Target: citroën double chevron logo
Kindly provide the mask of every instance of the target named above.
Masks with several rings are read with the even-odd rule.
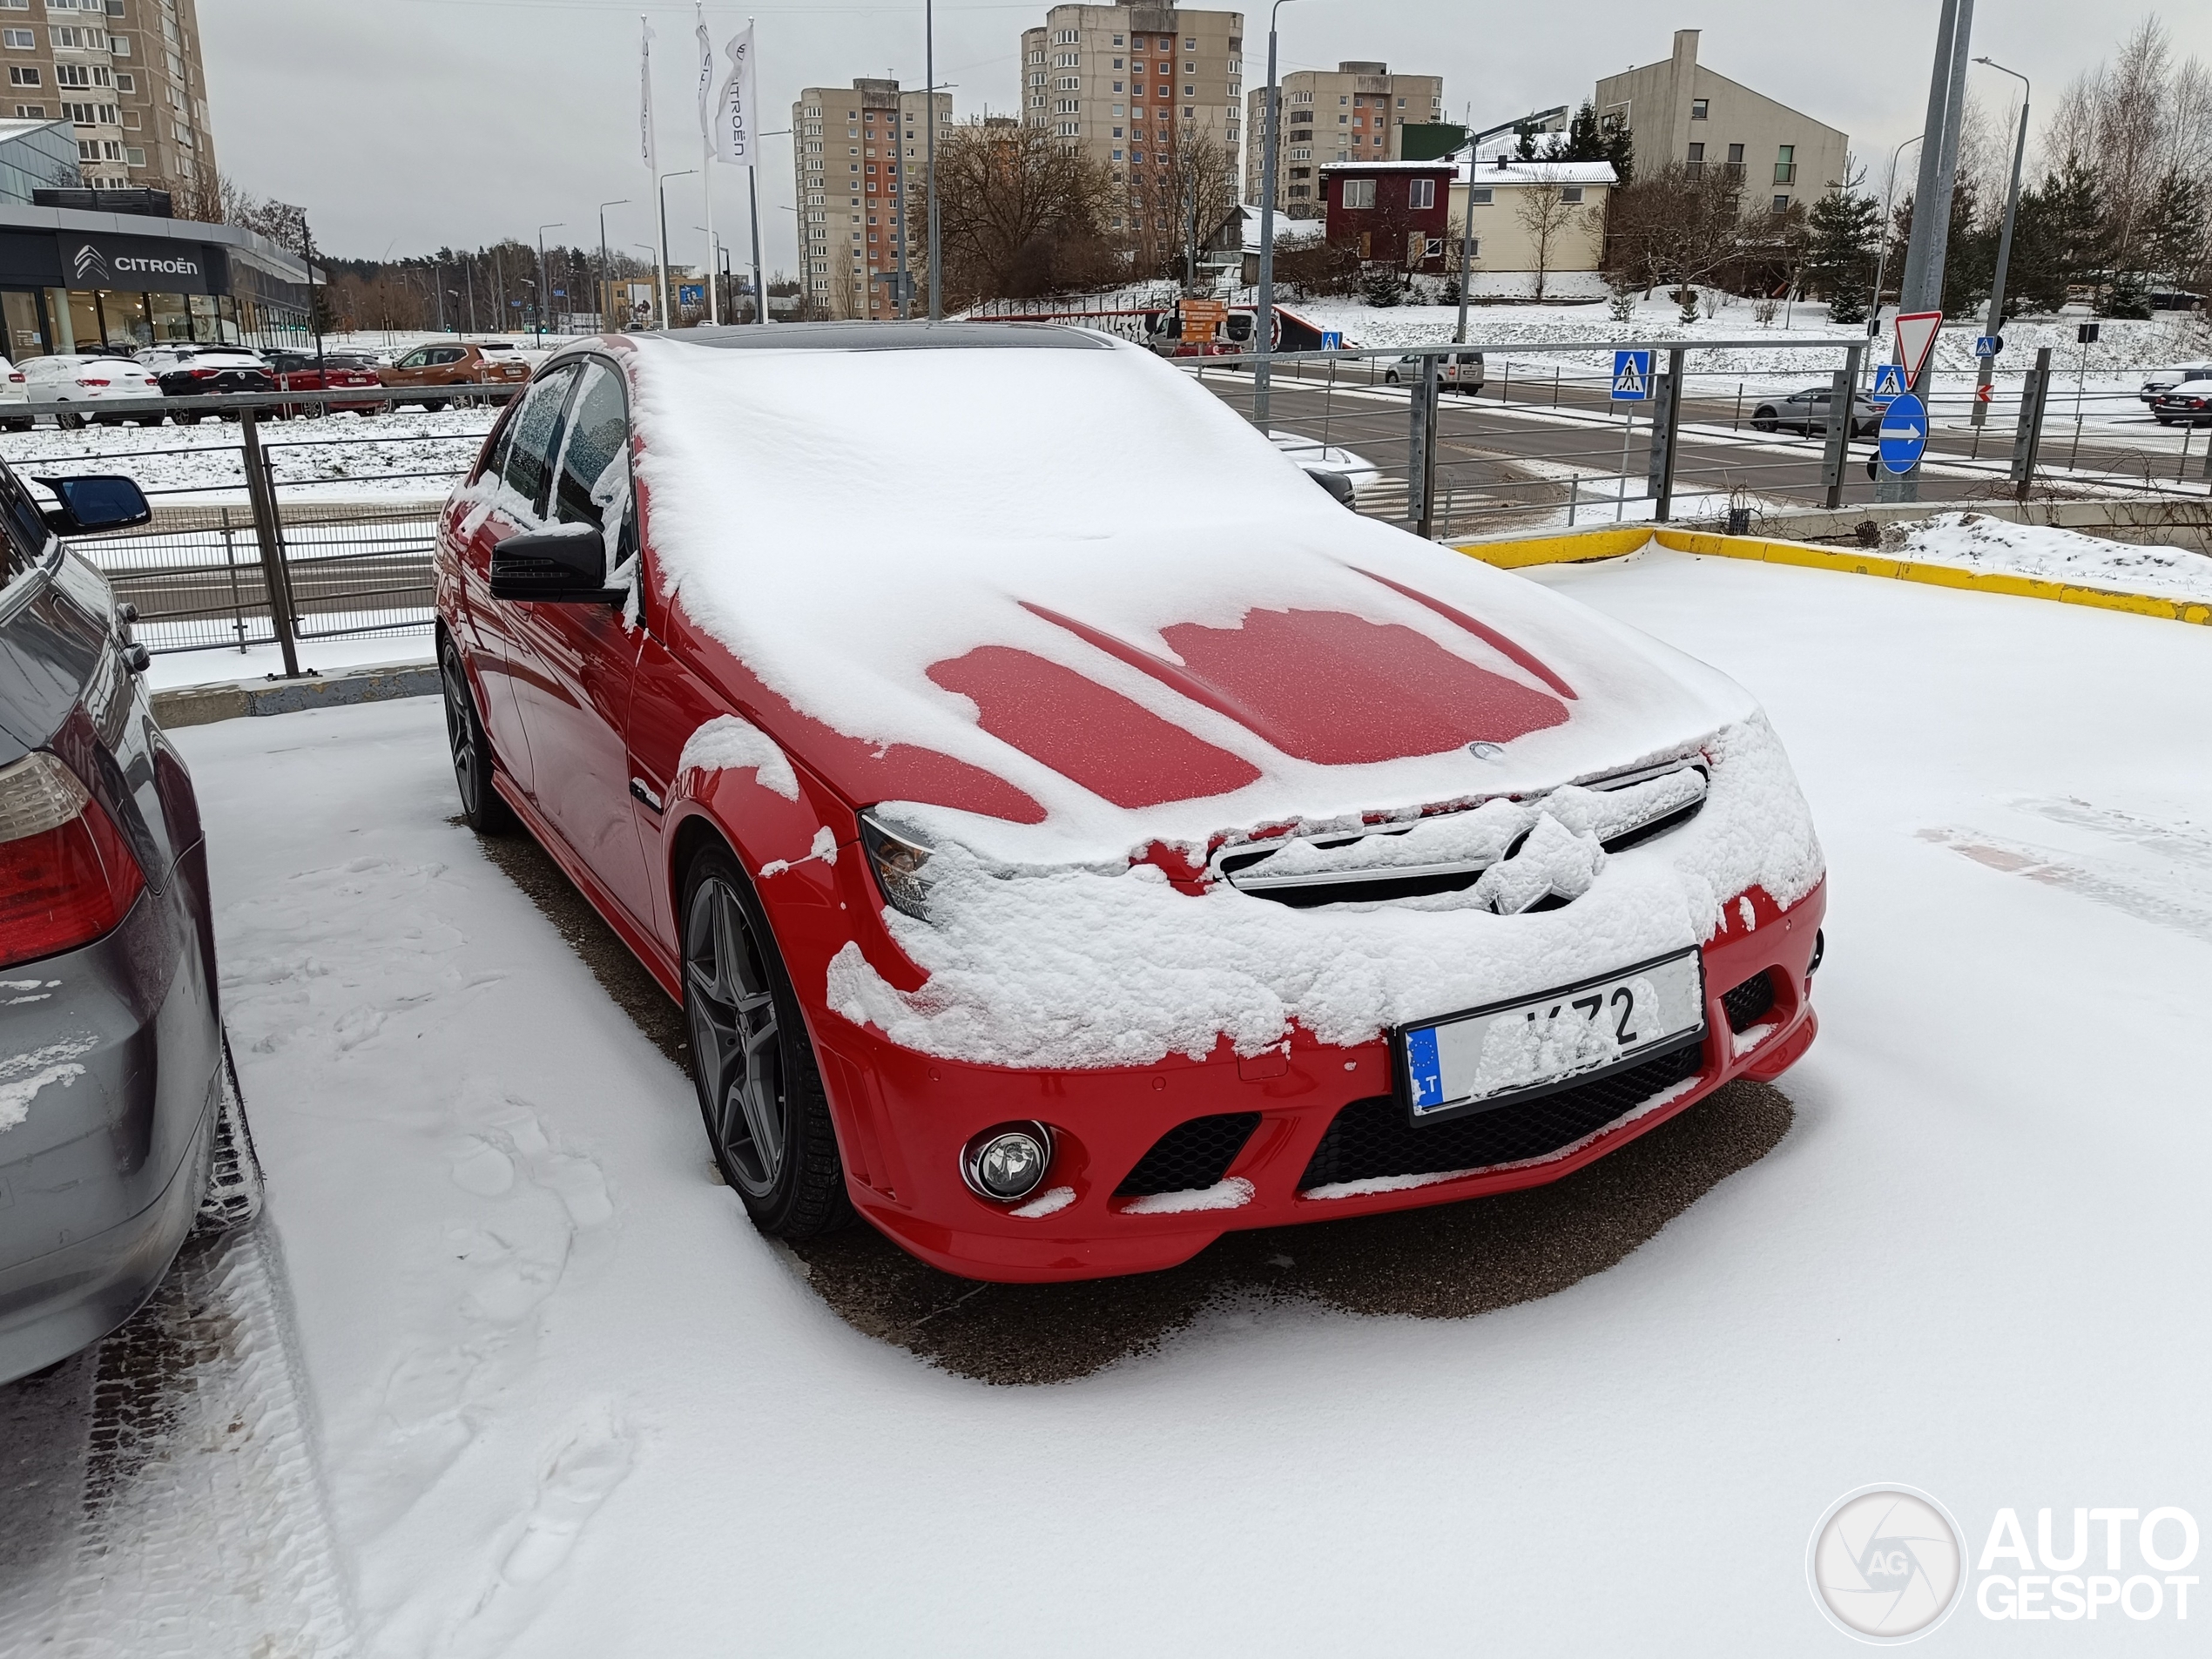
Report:
[[[111,280],[112,273],[108,260],[93,244],[80,245],[72,263],[74,275],[80,283],[89,279],[103,286]]]

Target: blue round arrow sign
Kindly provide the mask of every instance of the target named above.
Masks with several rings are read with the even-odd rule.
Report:
[[[1907,473],[1920,461],[1928,436],[1929,422],[1925,407],[1917,395],[1907,392],[1892,399],[1882,414],[1879,429],[1878,454],[1882,465],[1894,475]]]

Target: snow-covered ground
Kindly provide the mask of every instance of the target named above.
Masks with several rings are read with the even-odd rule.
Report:
[[[497,413],[490,408],[452,408],[434,412],[410,408],[364,415],[341,414],[324,419],[268,424],[261,431],[285,503],[300,500],[441,500],[471,464]],[[239,428],[228,421],[207,421],[188,426],[87,428],[71,432],[48,427],[0,435],[0,456],[19,473],[123,472],[163,505],[238,503],[246,501]]]
[[[1743,376],[1755,389],[1771,389],[1775,381],[1818,383],[1843,362],[1841,352],[1804,351],[1804,341],[1860,342],[1868,339],[1865,323],[1832,324],[1823,303],[1779,307],[1770,325],[1757,322],[1751,302],[1730,296],[1714,314],[1684,325],[1678,307],[1661,292],[1647,301],[1638,295],[1631,321],[1616,321],[1605,304],[1469,306],[1469,341],[1502,362],[1548,375],[1556,364],[1588,375],[1610,370],[1610,347],[1623,342],[1772,340],[1775,344],[1696,352],[1687,365],[1696,374]],[[2172,314],[2147,320],[2102,319],[2099,341],[2084,350],[2074,339],[2080,317],[2020,318],[2005,327],[2000,380],[2017,381],[2043,347],[2052,347],[2060,380],[2050,401],[2051,418],[2070,417],[2078,374],[2091,399],[2090,414],[2141,418],[2143,407],[2134,400],[2145,370],[2175,361],[2212,357],[2212,325]],[[1357,299],[1292,300],[1284,303],[1319,327],[1343,331],[1347,345],[1374,348],[1445,342],[1456,337],[1456,306],[1370,307]],[[1934,363],[1938,375],[1972,379],[1975,368],[1973,327],[1947,327],[1939,336]],[[1588,341],[1588,352],[1515,354],[1514,345]],[[1888,354],[1886,330],[1878,343],[1880,356]]]
[[[2166,620],[1659,551],[1532,576],[1731,671],[1766,699],[1819,819],[1832,871],[1820,1041],[1784,1082],[1797,1116],[1776,1150],[1714,1189],[1618,1265],[1541,1299],[1467,1319],[1366,1317],[1280,1296],[1228,1297],[1157,1350],[1055,1387],[992,1387],[933,1367],[843,1323],[712,1179],[689,1083],[617,1007],[550,923],[457,826],[435,698],[180,731],[207,812],[228,1017],[265,1157],[365,1653],[378,1655],[946,1654],[1295,1653],[1475,1647],[1499,1653],[1842,1652],[1806,1593],[1806,1539],[1831,1501],[1870,1480],[1915,1484],[1951,1507],[1977,1556],[2000,1507],[2056,1510],[2061,1548],[2074,1507],[2181,1507],[2212,1522],[2212,1451],[2201,1430],[2212,1123],[2202,1109],[2201,1010],[2212,984],[2212,774],[2186,765],[2212,712],[2212,634]],[[2162,1615],[2047,1630],[2067,1651],[2193,1651],[2168,1591]],[[1969,1602],[1939,1636],[1948,1652],[2014,1652],[2021,1639]],[[2122,1524],[2120,1574],[2151,1572]]]
[[[2183,547],[2122,543],[2054,527],[2017,524],[1970,511],[1939,514],[1908,529],[1899,554],[1907,559],[2141,594],[2212,602],[2212,558]]]

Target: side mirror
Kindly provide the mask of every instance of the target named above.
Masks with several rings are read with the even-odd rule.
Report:
[[[550,603],[618,603],[627,590],[605,587],[605,538],[598,525],[565,523],[512,536],[494,546],[489,579],[492,598]]]
[[[119,475],[87,475],[67,477],[37,477],[34,481],[55,495],[59,505],[44,512],[45,521],[57,535],[69,536],[124,529],[148,523],[152,512],[139,486],[131,478]]]

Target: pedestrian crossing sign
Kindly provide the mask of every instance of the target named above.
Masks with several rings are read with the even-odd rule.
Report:
[[[1612,381],[1611,397],[1615,401],[1647,401],[1650,395],[1652,354],[1650,350],[1615,350]]]
[[[1902,365],[1895,363],[1876,365],[1870,401],[1880,404],[1905,395],[1907,389]]]

